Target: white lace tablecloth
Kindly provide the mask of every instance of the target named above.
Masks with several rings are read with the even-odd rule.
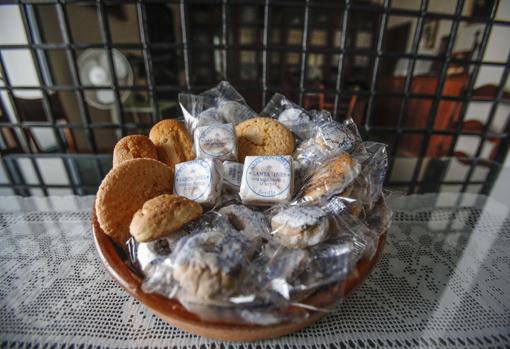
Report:
[[[112,280],[103,267],[94,248],[90,223],[92,197],[62,197],[36,198],[0,197],[0,348],[152,348],[156,347],[187,348],[359,348],[391,347],[395,348],[426,347],[510,348],[510,224],[507,207],[482,196],[465,195],[459,199],[453,194],[400,197],[391,201],[395,211],[393,223],[381,260],[368,280],[332,314],[305,330],[282,338],[256,343],[220,343],[183,332],[162,321],[129,296]]]

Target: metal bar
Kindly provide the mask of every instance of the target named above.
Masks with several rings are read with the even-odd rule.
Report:
[[[475,64],[472,72],[469,76],[469,82],[466,89],[465,98],[467,98],[463,101],[459,115],[459,120],[456,120],[457,124],[455,130],[455,134],[448,150],[447,156],[452,157],[459,137],[463,133],[462,131],[463,125],[469,104],[474,94],[474,87],[477,80],[481,65],[482,64]],[[492,28],[492,23],[490,20],[486,25],[483,32],[481,42],[481,46],[477,54],[476,60],[481,61],[485,53],[488,44],[489,38]],[[495,1],[491,9],[490,18],[494,21],[499,3]]]
[[[51,123],[54,136],[57,143],[58,147],[62,153],[67,152],[67,148],[57,127],[53,127],[58,123],[53,112],[49,95],[47,90],[43,89],[41,90],[42,98],[42,103],[44,112],[47,118]],[[27,40],[30,46],[35,42],[29,18],[28,9],[27,7],[32,5],[20,5],[19,8]],[[40,57],[35,49],[30,48],[32,59],[34,63],[34,68],[38,79],[41,85],[46,87],[47,85],[42,72]],[[41,185],[44,185],[44,180],[37,160],[32,159],[31,162],[34,168],[37,179]],[[72,183],[72,179],[70,173],[70,169],[67,163],[64,161],[64,168],[69,181]],[[43,188],[43,194],[48,197],[48,192],[46,188]]]
[[[186,19],[187,19],[186,13],[187,11],[186,6],[184,0],[180,0],[180,16],[181,28],[183,56],[185,75],[185,84],[187,91],[191,91],[190,70],[190,65],[189,67],[190,59],[190,55],[188,45],[188,40],[187,36],[188,30],[187,23]]]
[[[60,91],[93,90],[107,89],[111,87],[106,85],[98,86],[81,86],[69,85],[39,86],[28,86],[24,85],[14,87],[0,86],[0,90],[35,90]],[[363,90],[353,90],[347,89],[342,91],[344,95],[356,95],[367,96],[371,95],[381,97],[406,97],[416,99],[434,99],[436,94],[418,93],[408,93],[396,92],[376,91],[372,92]],[[317,88],[312,87],[303,89],[306,92],[320,92],[332,94],[336,94],[338,90],[330,88]],[[130,86],[119,86],[118,89],[122,91],[146,91],[146,85],[134,85]],[[154,90],[161,91],[168,91],[177,92],[182,90],[179,86],[171,85],[157,85]],[[272,85],[272,89],[280,91],[295,92],[300,92],[299,86],[295,88],[281,85]],[[255,84],[251,85],[247,84],[236,88],[241,91],[254,91],[260,89],[260,84]],[[442,96],[440,99],[450,101],[467,101],[466,96]],[[494,98],[477,98],[470,101],[478,103],[488,102],[492,102]],[[210,85],[196,85],[195,89],[200,90],[210,88]],[[500,103],[510,104],[510,100],[503,99]]]
[[[445,60],[441,68],[435,94],[426,123],[428,131],[424,136],[420,147],[418,159],[414,169],[411,182],[408,193],[413,193],[416,187],[416,182],[421,171],[424,156],[425,156],[431,137],[433,133],[434,123],[437,115],[438,109],[441,99],[442,92],[446,81],[448,64],[449,65],[459,25],[459,20],[464,4],[464,0],[458,0],[456,4],[455,15],[455,19],[452,23],[451,32],[448,43]]]
[[[9,183],[5,184],[5,187],[12,188],[16,195],[27,196],[31,193],[28,190],[14,187],[18,181],[22,181],[24,184],[24,180],[18,168],[13,165],[13,160],[4,158],[0,156],[0,162],[5,171]],[[4,185],[2,182],[0,185]]]
[[[0,187],[6,187],[16,189],[40,189],[44,191],[50,188],[57,189],[70,189],[70,185],[60,184],[47,184],[43,185],[33,184],[10,184],[0,183]],[[97,190],[98,187],[100,183],[96,184],[98,185],[76,185],[76,188],[81,190],[86,189]],[[24,196],[28,196],[28,194],[20,194]]]
[[[121,136],[124,137],[126,133],[124,126],[124,114],[120,96],[119,91],[119,86],[114,63],[113,58],[113,54],[111,45],[111,41],[110,30],[104,2],[97,0],[97,12],[99,20],[99,25],[105,51],[106,51],[107,61],[111,76],[112,81],[112,85],[110,87],[113,91],[115,99],[115,109],[117,114]]]
[[[278,52],[313,53],[338,54],[364,55],[374,57],[402,58],[417,59],[437,62],[442,60],[440,56],[429,54],[419,54],[413,55],[409,53],[389,52],[378,52],[374,50],[361,48],[337,48],[313,46],[304,51],[302,46],[297,46],[275,45],[268,44],[267,49]],[[92,48],[104,48],[104,44],[83,44],[75,43],[71,44],[49,43],[33,44],[35,45],[19,44],[12,44],[0,45],[0,50],[11,50],[28,49],[33,48],[39,50],[64,50],[68,49],[81,50]],[[507,63],[499,61],[488,61],[472,59],[456,58],[451,57],[451,63],[468,64],[481,64],[489,66],[504,67]],[[261,51],[265,48],[263,44],[229,44],[227,49],[234,50],[252,50]],[[187,49],[226,49],[227,45],[219,44],[187,43]],[[159,43],[148,43],[146,47],[154,49],[183,49],[183,44]],[[111,48],[123,49],[134,50],[132,49],[142,50],[144,46],[140,43],[135,44],[125,43],[112,43]]]
[[[299,98],[299,104],[303,104],[304,89],[304,85],[307,69],[307,57],[308,37],[310,18],[309,11],[310,13],[310,0],[306,0],[305,8],[304,13],[303,27],[302,48],[301,61],[300,76],[299,89],[300,87]]]
[[[14,117],[18,122],[23,122],[21,119],[21,115],[19,109],[16,98],[15,98],[10,80],[1,52],[0,53],[0,74],[2,77],[6,88],[7,86],[7,96],[14,113]],[[33,153],[32,144],[30,140],[24,130],[20,129],[17,135],[20,136],[23,143],[19,147],[25,148],[29,153]],[[14,123],[10,122],[11,123],[5,123],[5,126],[9,126]]]
[[[474,155],[475,160],[478,164],[484,146],[490,134],[489,130],[494,119],[496,115],[496,111],[505,91],[505,86],[510,74],[510,51],[507,58],[507,65],[504,70],[501,77],[497,90],[496,96],[491,106],[488,116],[487,120],[484,125],[482,132],[482,137],[477,147],[477,149]],[[466,182],[469,182],[474,172],[474,168],[470,168],[466,176]],[[504,158],[499,159],[499,161],[503,162]],[[466,185],[462,188],[465,189]]]
[[[84,131],[90,150],[96,155],[98,151],[95,136],[90,126],[92,122],[88,107],[85,102],[85,98],[83,90],[77,89],[75,91],[80,117],[84,126]],[[60,29],[63,39],[66,44],[71,44],[73,40],[71,36],[71,30],[68,17],[67,12],[63,4],[60,1],[56,6]],[[72,49],[66,49],[67,59],[69,63],[69,67],[73,83],[76,87],[81,85],[81,80],[77,63],[77,57],[75,51]],[[70,165],[74,177],[78,183],[81,183],[81,178],[75,162],[71,160]],[[100,166],[99,161],[97,166]],[[84,194],[82,191],[80,194]]]
[[[264,21],[263,42],[262,63],[263,61],[262,74],[262,106],[265,106],[267,102],[267,98],[268,82],[267,84],[268,76],[268,49],[267,49],[270,39],[270,32],[271,34],[270,25],[271,21],[270,0],[266,0],[264,6]]]
[[[419,16],[419,11],[415,10],[398,8],[390,8],[386,9],[367,3],[358,2],[353,5],[354,10],[379,13],[386,13],[390,15],[394,15],[410,17],[415,17]],[[58,0],[4,0],[2,4],[14,4],[18,3],[35,4],[55,4]],[[310,7],[323,8],[340,9],[344,7],[343,2],[311,2]],[[475,16],[459,16],[459,20],[474,23],[484,23],[488,22],[487,17]],[[430,18],[439,19],[454,20],[457,16],[440,12],[428,12]],[[230,0],[232,4],[255,5],[264,5],[265,0]],[[130,4],[136,4],[138,0],[105,0],[104,2],[109,5]],[[187,3],[194,4],[218,4],[221,0],[186,0]],[[93,4],[98,0],[68,0],[65,2],[75,4]],[[286,6],[296,6],[295,0],[279,0],[277,5]],[[151,0],[151,3],[168,3],[179,4],[183,0]],[[510,26],[510,21],[506,20],[494,20],[494,25]]]
[[[397,154],[401,138],[403,117],[407,108],[408,96],[410,93],[412,80],[414,75],[416,59],[412,59],[408,61],[407,74],[404,83],[404,96],[401,101],[397,123],[396,135],[391,149],[391,153],[389,160],[388,173],[392,173],[394,164],[394,160]],[[422,0],[420,4],[420,16],[418,17],[412,43],[412,54],[416,55],[418,52],[423,30],[424,20],[428,7],[428,0]]]
[[[155,81],[153,69],[152,55],[150,49],[148,46],[149,40],[150,42],[149,36],[147,20],[146,6],[143,2],[143,0],[139,0],[137,4],[138,21],[139,25],[140,38],[142,43],[143,49],[144,63],[147,79],[148,87],[147,89],[153,110],[152,111],[152,121],[155,122],[159,121],[161,118],[158,101],[156,97],[155,90]]]
[[[335,95],[334,106],[334,112],[333,116],[337,119],[338,113],[340,96],[342,92],[343,84],[343,79],[342,79],[344,71],[344,62],[345,54],[341,53],[343,54],[339,54],[339,60],[337,70],[337,74],[335,86],[336,91]],[[348,24],[349,13],[351,5],[351,0],[345,0],[345,5],[342,18],[341,28],[341,32],[340,49],[344,52],[346,48]]]
[[[376,56],[374,60],[374,65],[373,67],[370,85],[370,93],[369,98],[367,103],[367,107],[366,114],[364,122],[364,128],[367,133],[367,135],[370,130],[371,122],[373,111],[374,97],[373,95],[375,91],[378,73],[380,61],[380,57]],[[383,12],[380,23],[379,30],[377,34],[377,41],[376,50],[378,54],[382,52],[382,48],[384,41],[384,35],[386,31],[387,25],[387,13]],[[384,8],[388,9],[390,4],[390,0],[384,0]]]
[[[54,115],[51,105],[49,94],[47,89],[41,89],[43,110],[47,118],[52,124],[53,126],[57,124],[57,121]],[[29,5],[20,5],[19,7],[24,28],[29,45],[34,43],[34,40],[30,22],[28,18],[28,10],[26,6],[31,6]],[[37,77],[37,78],[42,86],[47,87],[47,85],[42,72],[41,63],[35,49],[31,48],[30,51],[32,59],[34,63],[34,67]],[[64,141],[56,128],[53,128],[53,133],[58,146],[62,153],[67,151]]]
[[[222,6],[221,4],[222,12],[222,40],[221,44],[225,47],[222,50],[222,68],[223,78],[228,80],[228,73],[227,54],[229,47],[227,28],[228,24],[228,17],[227,0],[222,0]]]
[[[95,137],[90,128],[90,124],[92,123],[89,111],[85,101],[86,100],[82,89],[75,90],[78,103],[78,107],[82,122],[85,126],[85,133],[89,146],[93,153],[97,153],[97,145]],[[56,6],[60,29],[64,43],[72,43],[71,32],[67,12],[63,5],[60,1]],[[77,59],[75,51],[71,49],[66,50],[72,80],[74,85],[78,86],[82,85],[79,73],[79,69],[77,63]]]
[[[60,158],[64,158],[87,159],[95,159],[95,158],[108,160],[112,160],[112,154],[90,154],[68,153],[64,153],[60,154],[54,153],[36,153],[38,154],[32,153],[31,154],[25,153],[10,153],[2,157],[7,159],[12,158],[16,159],[23,158],[28,158],[26,159],[35,158],[51,158],[55,159]]]

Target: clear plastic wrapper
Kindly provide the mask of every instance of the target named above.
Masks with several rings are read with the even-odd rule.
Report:
[[[284,203],[289,202],[292,196],[294,188],[294,172],[292,156],[246,156],[243,169],[243,174],[240,189],[240,196],[244,204],[264,206],[269,206],[273,204]]]
[[[261,115],[273,117],[292,131],[299,139],[307,139],[312,136],[315,130],[315,125],[312,121],[312,116],[302,107],[288,100],[283,94],[275,93],[271,99],[264,108],[261,113]]]
[[[296,149],[294,156],[298,167],[305,177],[316,167],[328,159],[336,156],[342,153],[363,153],[364,151],[362,140],[355,124],[352,119],[348,119],[343,122],[338,122],[331,119],[331,115],[327,112],[323,112],[317,113],[313,113],[314,117],[315,131],[314,135],[309,139],[301,143]]]
[[[243,121],[255,116],[256,113],[247,105],[243,97],[226,81],[222,81],[215,87],[197,95],[186,93],[180,93],[178,97],[181,108],[183,113],[186,126],[190,134],[193,135],[197,127],[216,124],[229,123],[234,126]]]
[[[317,203],[326,200],[331,197],[342,192],[354,181],[361,171],[361,165],[347,153],[341,153],[321,163],[315,168],[304,182],[300,191],[297,196],[298,202],[302,202]]]
[[[206,320],[225,323],[268,325],[292,321],[301,321],[314,312],[327,310],[342,298],[341,294],[323,296],[348,277],[356,276],[358,261],[373,257],[377,250],[380,236],[389,228],[391,212],[386,205],[382,189],[388,161],[385,146],[379,143],[363,142],[352,119],[341,122],[334,121],[328,111],[307,111],[276,93],[261,113],[278,119],[301,139],[293,156],[267,156],[247,157],[244,165],[231,160],[236,157],[213,156],[217,159],[197,159],[208,163],[210,171],[190,167],[190,162],[176,165],[174,191],[212,208],[197,220],[182,228],[181,232],[149,244],[130,244],[130,253],[146,276],[143,285],[144,292],[156,292],[177,300],[189,311]],[[195,148],[205,126],[230,124],[234,125],[255,115],[242,98],[226,81],[199,95],[180,94],[179,98],[190,133],[195,134]]]
[[[188,198],[206,206],[212,207],[219,203],[222,191],[222,175],[223,171],[221,161],[214,159],[198,159],[180,163],[175,166],[174,182],[174,186],[173,190],[175,194]]]
[[[166,256],[159,254],[153,259],[143,286],[145,292],[157,292],[180,301],[185,307],[205,320],[266,325],[287,321],[300,321],[310,311],[322,310],[306,303],[307,298],[325,286],[332,285],[352,274],[359,259],[371,257],[375,253],[379,235],[374,229],[379,229],[385,220],[380,217],[387,215],[387,211],[380,211],[378,220],[372,226],[348,214],[340,215],[325,211],[328,221],[327,233],[322,241],[306,248],[285,247],[269,226],[271,218],[295,206],[287,205],[264,212],[251,209],[242,205],[228,205],[217,212],[209,211],[197,221],[185,226],[183,235]],[[308,309],[297,313],[288,312],[290,305]],[[321,213],[318,220],[325,216]]]
[[[381,195],[384,181],[388,167],[388,156],[385,144],[374,142],[363,142],[365,152],[358,156],[358,160],[361,164],[361,171],[360,175],[356,180],[353,187],[354,193],[351,195],[359,200],[370,209]]]
[[[235,131],[232,124],[226,124],[215,124],[207,126],[202,126],[197,128],[194,135],[194,147],[197,158],[202,159],[214,158],[220,160],[237,160],[237,140],[235,135]]]
[[[280,244],[290,248],[305,248],[316,245],[325,240],[329,231],[330,225],[328,213],[318,206],[300,205],[290,205],[280,210],[271,217],[271,222],[272,234]]]

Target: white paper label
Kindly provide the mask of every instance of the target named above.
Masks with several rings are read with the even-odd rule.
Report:
[[[198,143],[199,151],[207,156],[215,158],[224,156],[232,153],[235,145],[235,138],[231,124],[225,124],[223,125],[214,125],[202,128],[200,128],[200,135],[198,139]]]
[[[210,192],[212,184],[212,176],[211,172],[212,170],[210,164],[204,160],[195,160],[182,163],[176,165],[175,179],[174,184],[174,190],[175,194],[186,197],[188,199],[197,201]]]
[[[251,191],[259,196],[267,198],[275,197],[289,191],[291,182],[292,172],[292,168],[290,160],[285,157],[273,156],[261,156],[255,158],[248,166],[246,178],[246,183]]]

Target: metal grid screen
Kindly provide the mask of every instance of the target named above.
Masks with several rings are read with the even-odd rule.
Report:
[[[14,117],[1,119],[2,139],[1,161],[6,180],[0,186],[21,195],[50,194],[63,188],[75,194],[93,193],[111,165],[111,148],[98,145],[105,137],[101,130],[114,131],[113,142],[128,133],[147,133],[152,124],[162,118],[180,116],[175,100],[179,91],[199,92],[211,87],[221,79],[229,80],[244,95],[255,110],[260,110],[274,92],[284,93],[305,106],[317,99],[339,119],[353,115],[365,138],[389,142],[391,158],[391,174],[399,156],[413,159],[408,179],[396,179],[388,175],[387,184],[412,192],[423,191],[432,184],[458,186],[462,192],[474,185],[483,192],[489,191],[488,180],[474,178],[478,167],[485,166],[489,177],[497,175],[497,167],[491,162],[502,163],[506,157],[510,138],[507,126],[495,133],[491,127],[499,106],[506,102],[505,92],[510,66],[510,55],[503,61],[484,60],[488,40],[494,27],[510,28],[510,21],[495,19],[500,2],[493,0],[483,16],[464,14],[465,0],[457,0],[452,13],[433,12],[428,0],[421,0],[416,10],[393,7],[391,1],[275,1],[266,0],[232,1],[55,1],[35,0],[31,1],[4,1],[0,11],[16,6],[21,16],[26,42],[0,44],[0,61],[1,89],[8,97]],[[100,49],[106,51],[106,65],[110,72],[116,71],[115,50],[139,52],[138,64],[145,80],[124,84],[113,73],[110,83],[98,86],[83,84],[77,58],[86,49]],[[466,169],[461,179],[449,180],[442,175],[434,176],[434,159],[455,157],[458,138],[471,135],[479,140],[472,155],[461,159]],[[30,51],[39,85],[14,85],[4,58],[7,51]],[[118,6],[129,6],[135,15],[137,38],[129,42],[120,42],[114,38],[111,17],[118,15]],[[409,31],[409,48],[401,51],[390,50],[388,40],[388,23],[391,17],[411,18],[415,24]],[[447,21],[451,26],[440,53],[422,53],[419,49],[429,29],[428,23],[435,20]],[[95,22],[88,24],[90,29],[98,31],[99,42],[83,42],[76,38],[70,8],[95,12]],[[454,50],[461,22],[481,25],[477,47],[470,55],[458,57]],[[112,119],[105,121],[96,119],[87,100],[87,92],[98,90],[113,90]],[[17,91],[40,91],[42,117],[36,120],[24,117]],[[481,129],[469,129],[464,122],[468,106],[473,101],[490,104],[486,121]],[[428,62],[435,67],[434,90],[424,92],[413,88],[418,62]],[[483,66],[500,69],[500,78],[491,94],[478,95],[475,84]],[[399,90],[385,89],[381,77],[388,63],[403,62],[407,73],[401,78]],[[58,93],[72,95],[78,109],[74,119],[62,122],[52,96]],[[127,91],[146,95],[146,118],[129,117],[123,95]],[[64,83],[47,78],[45,71],[55,53],[64,56],[70,80]],[[462,66],[468,71],[461,93],[451,96],[443,92],[449,83],[450,68]],[[45,11],[54,13],[59,41],[50,41],[43,38],[41,26]],[[43,161],[60,161],[68,179],[57,183],[40,169]],[[56,143],[51,151],[39,150],[33,139],[34,130],[45,130],[52,133]],[[447,127],[436,127],[443,103],[452,102],[456,109],[456,120]],[[419,125],[408,123],[410,105],[426,101],[427,110]],[[397,101],[392,123],[381,122],[385,100]],[[171,23],[161,27],[165,20],[160,18],[156,30],[151,23],[162,8],[171,9]],[[368,44],[357,47],[351,34],[358,30],[372,33]],[[328,67],[322,75],[323,84],[312,79],[315,60]],[[489,160],[481,156],[488,141],[498,145]],[[433,140],[447,140],[441,152],[429,152]],[[73,149],[67,136],[73,132],[81,134],[81,143]],[[254,40],[247,42],[238,33],[248,27]],[[254,15],[246,20],[240,11],[249,6]],[[161,63],[173,72],[162,80]],[[413,146],[411,155],[400,152],[405,144]],[[205,20],[193,15],[201,11],[210,14]],[[33,169],[32,179],[28,179],[23,166]],[[161,52],[168,52],[168,61],[161,61]],[[165,32],[173,32],[174,39],[166,40]],[[280,40],[282,31],[286,33],[288,40]],[[316,40],[326,42],[323,46],[316,46]],[[348,109],[357,103],[363,108]],[[357,75],[362,83],[352,82]],[[215,33],[203,37],[202,32]]]

